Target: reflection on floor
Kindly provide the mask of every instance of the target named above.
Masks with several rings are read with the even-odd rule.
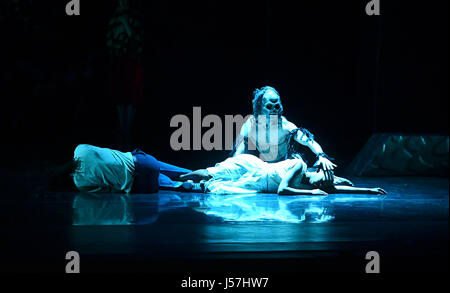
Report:
[[[26,200],[26,209],[11,196],[0,200],[2,220],[0,227],[3,237],[2,250],[7,251],[1,271],[22,270],[24,265],[40,270],[56,271],[64,269],[64,253],[70,250],[78,251],[85,261],[84,268],[89,271],[157,271],[212,270],[225,271],[238,268],[242,270],[263,271],[363,271],[366,261],[364,257],[366,252],[376,249],[385,260],[383,264],[386,271],[407,270],[448,270],[448,218],[449,198],[447,178],[398,178],[351,178],[359,186],[380,186],[389,192],[387,196],[365,195],[331,195],[324,197],[300,196],[278,196],[273,194],[236,195],[230,196],[162,191],[157,194],[142,195],[62,193],[48,193]],[[214,262],[214,269],[209,263]]]
[[[313,199],[278,197],[271,194],[238,195],[230,196],[199,194],[186,195],[181,193],[161,192],[154,207],[146,206],[143,211],[136,213],[136,196],[124,195],[107,195],[96,197],[89,195],[75,195],[73,209],[73,225],[79,226],[98,225],[145,225],[157,222],[160,214],[182,207],[188,207],[197,212],[208,216],[209,222],[282,222],[289,223],[312,222],[325,222],[335,218],[329,214],[330,201],[322,200],[318,198]],[[365,200],[379,200],[370,198]]]

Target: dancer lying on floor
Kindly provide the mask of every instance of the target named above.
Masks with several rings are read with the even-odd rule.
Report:
[[[203,190],[209,193],[227,194],[250,193],[262,192],[267,193],[277,193],[280,195],[326,195],[329,193],[354,193],[387,194],[382,188],[364,188],[354,187],[352,183],[347,179],[338,177],[329,172],[325,172],[318,167],[308,168],[306,164],[299,155],[294,154],[293,158],[275,163],[268,163],[253,155],[247,154],[241,154],[234,157],[231,157],[213,167],[202,169],[180,176],[180,180],[192,180],[202,182]]]
[[[187,169],[182,168],[162,162],[138,149],[131,152],[123,152],[107,148],[98,147],[85,144],[81,144],[76,147],[72,161],[58,168],[51,177],[69,179],[71,180],[70,184],[80,191],[86,192],[137,193],[154,193],[161,189],[188,191],[195,191],[191,189],[196,185],[187,182],[173,181],[181,175],[192,171]]]

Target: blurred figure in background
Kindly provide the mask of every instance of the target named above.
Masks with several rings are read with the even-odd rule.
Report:
[[[109,77],[109,96],[113,101],[117,108],[120,127],[118,135],[118,149],[130,149],[132,144],[132,125],[137,106],[141,104],[143,100],[143,67],[142,63],[143,41],[143,18],[137,11],[133,9],[133,2],[128,0],[117,0],[115,12],[109,21],[106,44],[110,60]]]

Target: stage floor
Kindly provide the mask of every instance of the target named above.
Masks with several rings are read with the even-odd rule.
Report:
[[[63,193],[30,194],[26,199],[17,200],[13,193],[0,198],[0,224],[2,259],[0,271],[15,272],[64,272],[66,252],[73,250],[80,254],[83,272],[255,272],[285,273],[312,271],[349,271],[363,273],[366,265],[365,254],[369,251],[376,251],[380,254],[382,271],[437,271],[448,270],[448,242],[449,178],[351,178],[356,186],[383,187],[389,194],[385,196],[369,195],[331,195],[324,197],[298,196],[278,196],[274,194],[240,195],[229,196],[161,191],[157,194],[140,195]]]

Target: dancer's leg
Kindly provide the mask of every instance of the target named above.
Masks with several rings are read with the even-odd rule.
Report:
[[[154,157],[145,153],[142,150],[136,149],[132,153],[135,158],[136,171],[135,182],[138,191],[134,192],[146,193],[155,192],[161,187],[165,189],[171,189],[180,187],[183,183],[176,181],[180,175],[192,172],[190,170],[169,164],[159,161]]]
[[[135,168],[135,173],[132,191],[132,193],[154,193],[158,192],[159,188],[159,177],[160,173],[159,166],[159,162],[152,156],[148,155],[140,150],[133,150],[132,154],[134,158]]]
[[[172,180],[171,178],[161,173],[160,173],[158,178],[159,184],[160,189],[170,189],[179,188],[182,184],[184,182],[176,181]]]
[[[161,174],[163,174],[172,179],[178,179],[180,175],[192,172],[192,170],[187,169],[173,165],[163,162],[159,161],[158,162]]]

